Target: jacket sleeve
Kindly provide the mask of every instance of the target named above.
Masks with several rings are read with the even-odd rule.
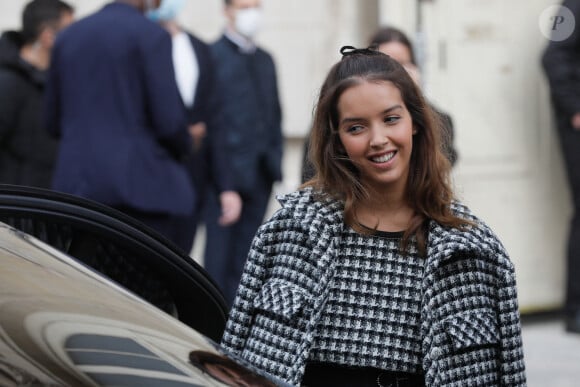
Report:
[[[499,306],[498,308],[499,316],[498,320],[500,325],[500,345],[501,377],[503,386],[526,386],[526,381],[523,348],[521,336],[521,329],[520,318],[518,307],[515,274],[512,267],[504,275],[503,281],[498,293],[499,297]]]
[[[580,111],[580,70],[578,69],[580,65],[580,32],[577,27],[569,38],[561,41],[551,41],[547,47],[542,57],[542,64],[550,86],[551,95],[554,105],[568,117],[570,117]],[[570,9],[576,19],[580,19],[580,2],[576,0],[565,0],[562,5]]]
[[[252,319],[254,299],[257,297],[266,277],[266,255],[264,251],[264,247],[259,230],[257,235],[254,239],[246,262],[238,290],[229,317],[222,339],[222,347],[227,350],[232,352],[237,355],[241,354],[250,331]]]
[[[152,127],[159,142],[178,159],[189,154],[191,150],[191,139],[187,130],[186,117],[186,110],[181,99],[175,78],[175,74],[172,59],[172,48],[170,35],[162,30],[156,36],[155,40],[144,45],[143,50],[144,81],[147,97],[147,107],[150,114]]]

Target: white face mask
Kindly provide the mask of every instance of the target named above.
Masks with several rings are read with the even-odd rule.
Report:
[[[237,10],[235,20],[235,27],[238,32],[248,38],[253,38],[261,27],[262,17],[262,12],[260,8],[246,8]]]

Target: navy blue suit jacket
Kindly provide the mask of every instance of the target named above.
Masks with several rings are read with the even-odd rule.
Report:
[[[129,207],[146,212],[186,215],[193,211],[194,191],[183,161],[191,148],[191,141],[186,128],[186,114],[176,85],[171,54],[171,38],[166,31],[146,18],[135,8],[119,1],[107,5],[97,12],[73,24],[58,37],[54,48],[46,95],[46,120],[48,130],[62,139],[53,182],[53,189],[92,199],[112,206]]]
[[[205,190],[207,182],[212,181],[220,192],[234,189],[232,173],[228,161],[228,156],[224,150],[223,128],[219,125],[220,110],[222,106],[221,96],[217,87],[215,70],[215,66],[209,45],[199,39],[190,33],[187,34],[194,50],[199,69],[199,76],[193,105],[188,111],[188,122],[192,125],[203,121],[206,125],[207,133],[198,155],[190,160],[190,167],[194,176],[196,191]]]
[[[224,35],[219,40],[210,46],[215,64],[217,84],[222,104],[217,118],[222,136],[221,140],[227,156],[234,180],[234,187],[238,192],[250,194],[261,187],[268,186],[282,178],[281,166],[283,145],[281,123],[282,118],[277,85],[276,69],[272,57],[260,47],[254,53],[242,53],[234,43]]]

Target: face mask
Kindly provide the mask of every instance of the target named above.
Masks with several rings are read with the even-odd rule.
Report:
[[[235,27],[238,32],[248,38],[253,38],[258,31],[261,26],[262,17],[262,13],[261,9],[257,8],[245,8],[237,11],[235,19]]]
[[[162,0],[159,8],[152,10],[147,11],[147,17],[154,21],[167,21],[174,20],[184,4],[184,0]]]

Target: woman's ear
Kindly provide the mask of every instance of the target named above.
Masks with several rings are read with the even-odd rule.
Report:
[[[412,134],[414,135],[418,133],[418,130],[416,126],[413,126]]]

